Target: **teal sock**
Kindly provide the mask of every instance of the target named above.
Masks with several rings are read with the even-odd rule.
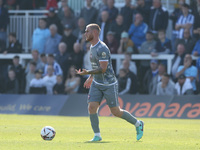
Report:
[[[95,134],[96,133],[100,133],[99,125],[99,121],[97,113],[95,114],[90,114],[90,119],[92,128]]]
[[[137,120],[134,116],[127,111],[125,110],[123,110],[123,113],[122,118],[128,122],[134,125],[136,124]]]

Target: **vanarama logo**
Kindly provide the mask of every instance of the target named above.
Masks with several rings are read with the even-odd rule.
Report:
[[[118,97],[118,99],[120,107],[128,111],[137,117],[151,117],[155,118],[159,117],[168,118],[183,118],[200,119],[200,102],[197,101],[196,103],[180,101],[181,102],[173,101],[169,105],[169,101],[163,102],[156,102],[152,101],[144,102],[140,102],[139,100],[129,101],[123,100],[122,98]],[[99,115],[104,116],[112,116],[111,112],[110,112],[109,108],[106,104],[106,100],[104,99],[101,104],[101,106],[99,110]]]

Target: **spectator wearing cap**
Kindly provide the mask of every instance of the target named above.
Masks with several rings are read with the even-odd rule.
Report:
[[[182,13],[183,13],[179,18],[176,24],[175,28],[178,32],[177,38],[182,39],[183,37],[184,31],[185,29],[189,29],[192,36],[192,30],[194,22],[194,17],[193,15],[189,13],[189,5],[185,3],[182,6]]]
[[[68,50],[69,53],[72,53],[73,51],[73,46],[77,39],[72,33],[72,27],[69,25],[65,25],[64,34],[61,40],[61,42],[62,42],[66,43]]]
[[[109,15],[108,11],[105,11],[105,10],[101,12],[101,17],[100,22],[98,22],[99,25],[101,29],[101,31],[99,36],[100,40],[105,42],[106,38],[106,35],[109,30],[110,26],[109,19],[108,21]]]
[[[4,7],[3,2],[5,1],[1,0],[0,1],[0,11],[1,9],[0,14],[0,40],[2,40],[6,42],[7,37],[6,34],[6,30],[9,23],[9,16],[7,8]]]
[[[45,94],[46,92],[46,88],[42,78],[42,72],[43,74],[42,70],[36,70],[35,73],[35,77],[31,80],[30,85],[30,89],[29,93],[32,94]]]
[[[170,79],[170,75],[166,73],[162,76],[162,81],[158,83],[157,88],[156,96],[157,95],[173,95],[177,94],[176,91],[174,82]]]
[[[8,66],[8,70],[10,70],[10,69],[14,70],[16,75],[16,79],[18,80],[19,88],[19,93],[24,93],[24,89],[25,75],[25,71],[21,64],[19,63],[20,57],[16,55],[16,56],[13,57],[12,64]]]
[[[20,43],[19,42],[16,38],[16,33],[9,33],[9,45],[5,51],[4,50],[4,54],[11,53],[22,53],[22,44]]]
[[[140,49],[141,44],[145,41],[145,36],[148,29],[148,28],[147,24],[143,22],[143,16],[141,14],[137,13],[135,16],[134,24],[133,22],[129,29],[128,33],[131,38],[131,39],[138,49],[139,47]]]
[[[192,85],[189,78],[186,78],[184,74],[182,74],[178,77],[178,81],[175,85],[175,88],[177,92],[178,95],[192,95],[194,94]]]
[[[47,0],[46,10],[47,9],[48,10],[53,7],[54,8],[58,9],[56,8],[58,8],[57,4],[57,0]]]
[[[122,15],[118,14],[114,22],[112,24],[111,22],[110,29],[109,30],[115,33],[115,37],[118,42],[120,42],[121,36],[121,34],[124,30],[125,32],[125,26],[123,20],[124,19]]]
[[[86,0],[86,6],[82,8],[80,15],[80,17],[84,18],[84,19],[86,23],[86,24],[95,23],[96,23],[98,15],[98,12],[96,8],[91,5],[91,4],[93,0]]]
[[[131,4],[131,0],[126,0],[125,2],[125,6],[122,7],[120,13],[123,17],[124,19],[125,31],[128,31],[132,23],[133,15],[133,8]]]
[[[115,37],[115,33],[111,31],[108,31],[107,34],[105,43],[108,47],[110,50],[111,54],[117,54],[117,52],[119,45]]]
[[[34,30],[32,38],[32,50],[33,50],[37,49],[40,54],[44,52],[44,46],[47,39],[50,35],[50,31],[49,30],[46,26],[46,20],[42,18],[39,21],[39,27]]]
[[[153,0],[153,7],[151,7],[150,11],[149,24],[149,28],[154,32],[152,33],[157,33],[157,31],[163,29],[161,30],[166,30],[168,25],[168,19],[169,17],[168,12],[166,8],[162,7],[161,0]]]
[[[54,7],[50,7],[49,10],[48,17],[46,18],[47,22],[47,26],[49,29],[50,25],[55,24],[57,27],[58,32],[61,36],[63,33],[63,24],[62,26],[61,21],[55,12],[56,9]]]
[[[190,54],[186,54],[184,58],[184,64],[178,67],[178,69],[176,75],[177,79],[181,74],[183,74],[187,77],[185,78],[189,78],[193,87],[193,91],[196,91],[197,90],[196,85],[196,80],[198,71],[195,65],[194,67],[192,64],[192,58]]]
[[[108,11],[109,15],[109,19],[108,19],[110,24],[111,22],[112,24],[113,20],[114,22],[118,14],[119,13],[117,8],[114,6],[115,2],[115,0],[107,0],[107,5],[105,9],[104,10]]]
[[[57,54],[58,52],[58,46],[60,42],[62,37],[57,32],[57,26],[55,24],[51,24],[53,25],[50,25],[49,29],[50,31],[50,35],[51,36],[47,37],[46,43],[45,41],[44,52],[46,54]]]
[[[76,22],[75,17],[71,11],[70,7],[68,6],[64,6],[63,10],[64,12],[64,16],[61,20],[61,22],[63,26],[68,25],[70,25],[73,30],[76,26]]]
[[[150,63],[150,69],[147,70],[143,79],[143,86],[141,87],[142,93],[147,94],[149,94],[150,90],[149,92],[151,82],[153,79],[158,73],[158,60],[154,59],[152,59]]]
[[[46,76],[48,73],[48,67],[49,65],[53,66],[53,70],[54,70],[53,74],[56,75],[63,75],[63,72],[59,64],[56,62],[53,54],[49,54],[47,58],[47,63],[44,68],[44,72],[43,76]]]
[[[124,31],[124,32],[121,33],[121,37],[120,44],[118,50],[118,54],[122,54],[123,52],[123,54],[127,53],[131,53],[131,54],[135,53],[139,53],[134,49],[133,48],[135,47],[133,42],[129,37],[128,33]],[[132,51],[130,51],[131,49],[132,47]]]

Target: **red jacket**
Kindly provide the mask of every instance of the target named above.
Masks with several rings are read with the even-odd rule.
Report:
[[[57,4],[57,0],[48,0],[47,3],[46,9],[49,10],[50,7],[58,8]]]

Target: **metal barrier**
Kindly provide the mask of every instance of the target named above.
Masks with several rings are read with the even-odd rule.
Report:
[[[167,54],[159,55],[156,57],[152,57],[151,55],[145,54],[135,54],[133,55],[132,56],[132,60],[149,60],[153,59],[162,60],[167,60],[167,71],[170,75],[171,71],[172,63],[172,58],[173,60],[174,56],[173,54]],[[20,62],[24,67],[27,59],[28,60],[32,59],[32,55],[30,54],[0,54],[0,59],[11,59],[16,55],[18,55],[20,58]],[[120,68],[119,68],[122,63],[123,58],[124,60],[124,55],[120,54],[112,54],[111,56],[112,60],[115,60],[116,62],[116,67],[115,65],[116,70],[116,74],[118,74]],[[198,57],[196,57],[192,56],[193,61],[194,60],[198,59]]]

